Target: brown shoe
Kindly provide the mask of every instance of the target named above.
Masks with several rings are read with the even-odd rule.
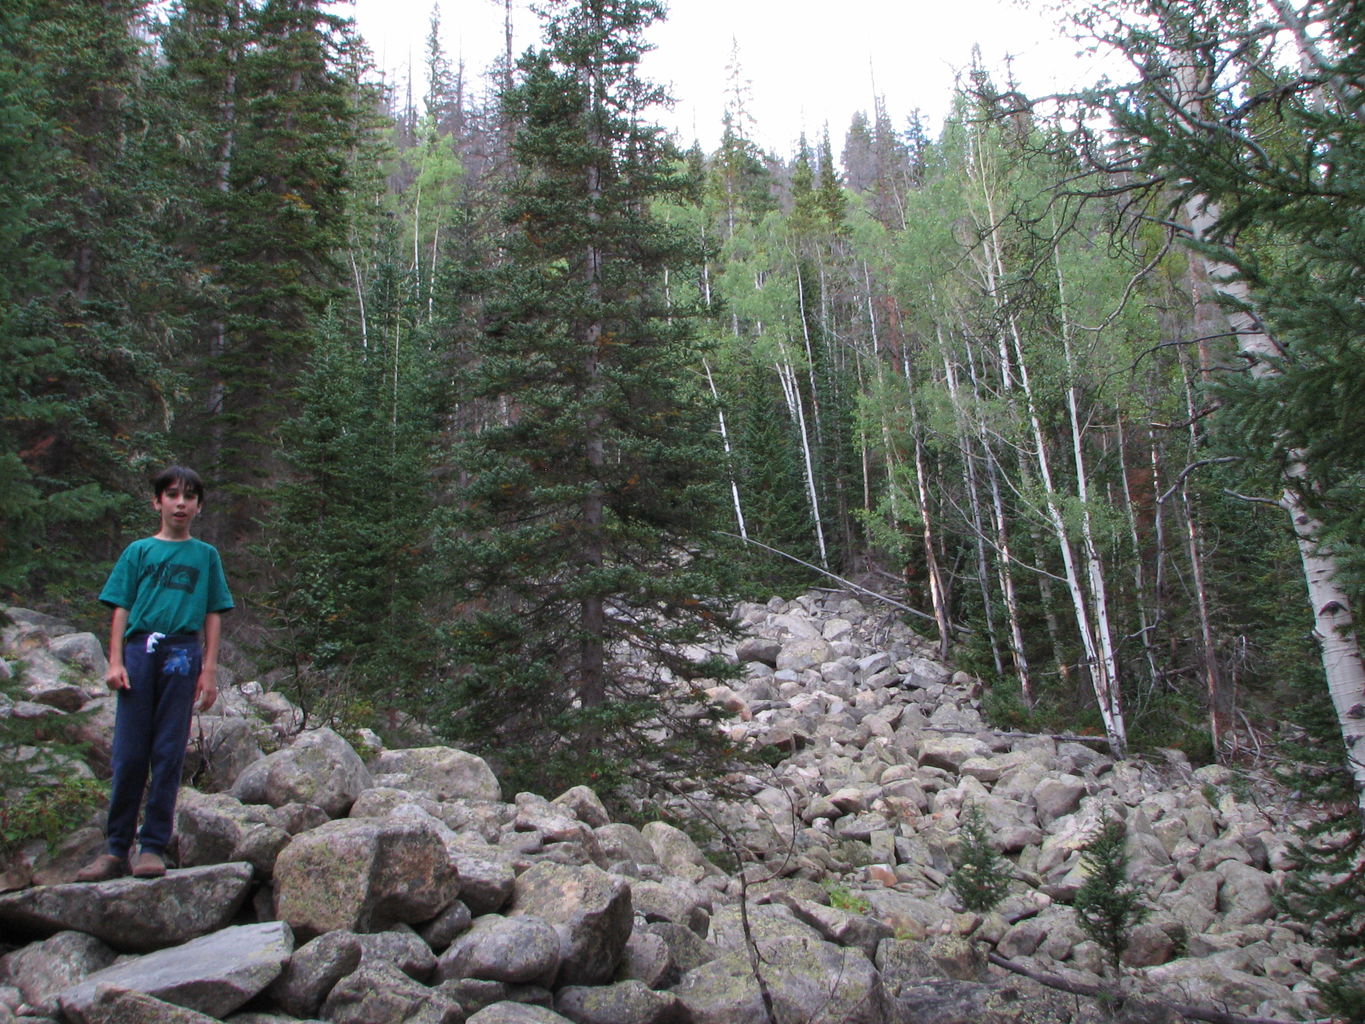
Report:
[[[75,876],[75,880],[82,883],[106,881],[122,877],[128,873],[128,864],[126,858],[122,858],[115,855],[106,853],[98,856],[78,871]]]
[[[133,861],[132,866],[132,875],[137,878],[147,879],[161,877],[166,873],[166,866],[164,860],[160,855],[146,851],[141,851]]]

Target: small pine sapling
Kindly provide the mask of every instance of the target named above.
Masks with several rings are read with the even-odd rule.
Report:
[[[1115,977],[1120,973],[1122,955],[1129,943],[1132,929],[1146,918],[1150,910],[1142,895],[1127,877],[1126,829],[1123,821],[1105,814],[1096,832],[1081,849],[1081,862],[1087,878],[1075,895],[1073,907],[1079,925],[1104,951]]]
[[[949,883],[967,911],[984,914],[994,910],[1007,894],[1010,877],[1009,865],[992,846],[983,814],[978,806],[970,805],[962,820],[958,862]]]

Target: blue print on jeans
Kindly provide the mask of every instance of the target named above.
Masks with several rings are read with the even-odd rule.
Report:
[[[183,649],[172,649],[167,655],[163,667],[164,673],[172,675],[190,675],[191,665],[188,651]]]

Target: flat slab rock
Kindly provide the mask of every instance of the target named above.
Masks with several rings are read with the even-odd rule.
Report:
[[[230,927],[176,947],[165,949],[97,971],[61,994],[59,1002],[66,1019],[84,1022],[110,989],[138,992],[221,1020],[262,991],[280,974],[294,947],[292,932],[282,921]]]
[[[169,871],[163,878],[149,880],[125,878],[99,883],[73,883],[36,887],[0,896],[0,923],[6,930],[43,936],[70,929],[92,935],[121,952],[145,952],[179,944],[228,926],[247,895],[254,871],[249,863],[237,862]]]

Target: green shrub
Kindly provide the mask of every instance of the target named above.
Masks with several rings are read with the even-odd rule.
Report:
[[[85,823],[93,812],[108,800],[107,785],[91,778],[63,777],[42,787],[0,797],[0,864],[7,860],[26,844],[36,839],[41,840],[52,846],[64,836]]]
[[[1010,877],[1009,865],[992,846],[983,814],[978,806],[970,804],[961,822],[961,836],[956,867],[949,883],[966,910],[977,913],[989,913],[1007,896]]]
[[[823,884],[829,896],[830,906],[835,909],[857,914],[866,915],[871,909],[869,901],[866,897],[831,879],[827,879]]]
[[[85,822],[93,811],[108,797],[106,785],[73,773],[71,768],[80,761],[84,746],[64,741],[54,722],[67,729],[80,720],[81,714],[27,720],[7,713],[9,704],[24,697],[21,678],[0,682],[0,715],[0,864],[7,860],[24,845],[38,838],[51,845]]]
[[[1151,909],[1127,876],[1126,828],[1123,822],[1106,814],[1096,832],[1081,849],[1081,863],[1087,878],[1076,894],[1073,906],[1078,923],[1084,932],[1100,946],[1107,956],[1109,965],[1115,975],[1120,972],[1122,954],[1129,944],[1132,929],[1146,918]]]

